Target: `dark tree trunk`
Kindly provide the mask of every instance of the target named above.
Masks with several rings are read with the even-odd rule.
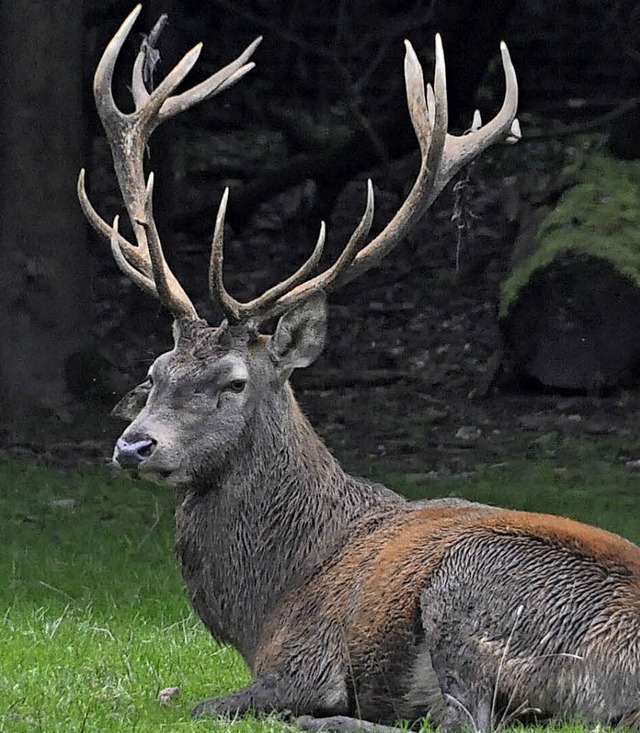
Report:
[[[626,0],[616,5],[618,24],[619,43],[625,56],[625,61],[622,71],[620,83],[621,98],[640,98],[640,2],[636,0]],[[612,123],[609,134],[609,148],[612,154],[619,159],[628,160],[640,158],[640,104],[636,104],[633,108],[628,110]]]
[[[4,419],[19,418],[40,409],[55,409],[66,401],[65,364],[69,356],[78,350],[87,335],[85,239],[86,234],[75,192],[82,142],[81,88],[82,74],[82,4],[74,0],[26,0],[0,3],[0,26],[3,32],[0,47],[0,159],[2,163],[2,185],[0,193],[0,394]]]
[[[629,62],[625,67],[621,84],[622,95],[628,98],[634,97],[639,101],[633,108],[628,110],[612,123],[609,133],[608,145],[611,152],[615,157],[624,160],[640,159],[640,62],[633,65]]]

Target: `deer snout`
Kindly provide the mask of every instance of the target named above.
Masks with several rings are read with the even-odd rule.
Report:
[[[113,460],[119,464],[122,468],[137,468],[142,461],[151,456],[158,442],[153,439],[144,439],[129,441],[123,438],[119,438],[114,449]]]

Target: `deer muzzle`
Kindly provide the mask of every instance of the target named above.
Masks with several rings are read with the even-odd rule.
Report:
[[[121,437],[117,442],[114,450],[113,459],[119,466],[125,469],[136,469],[145,460],[151,456],[157,444],[156,440],[150,439],[144,439],[129,441]]]

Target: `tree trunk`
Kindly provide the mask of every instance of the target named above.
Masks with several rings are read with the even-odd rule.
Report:
[[[619,40],[625,60],[622,69],[620,83],[620,98],[637,98],[640,90],[640,2],[636,0],[626,0],[615,4],[615,11],[617,16],[620,35]],[[640,159],[640,136],[638,132],[640,125],[640,103],[628,110],[613,122],[610,129],[608,143],[610,152],[616,157],[623,160]]]
[[[2,163],[2,184],[0,195],[0,395],[4,419],[19,419],[36,411],[55,409],[66,401],[65,362],[79,348],[86,337],[86,234],[75,192],[83,134],[81,108],[83,5],[75,0],[25,0],[0,3],[0,25],[3,39],[0,48],[0,159]]]

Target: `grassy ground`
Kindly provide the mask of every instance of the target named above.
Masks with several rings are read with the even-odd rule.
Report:
[[[215,646],[190,612],[173,559],[170,493],[158,487],[98,473],[68,476],[46,469],[13,464],[0,464],[0,721],[0,732],[69,731],[229,731],[229,722],[191,722],[188,712],[196,700],[235,689],[247,680],[247,671],[235,652]],[[384,476],[387,483],[412,495],[442,496],[450,493],[533,510],[551,510],[590,521],[640,541],[637,507],[637,479],[626,470],[601,463],[559,469],[549,462],[524,463],[488,469],[464,483],[440,481],[417,487],[415,479],[397,474]],[[249,719],[232,723],[235,733],[291,730],[278,720],[258,721]],[[155,701],[159,689],[179,685],[183,693],[166,708]]]

